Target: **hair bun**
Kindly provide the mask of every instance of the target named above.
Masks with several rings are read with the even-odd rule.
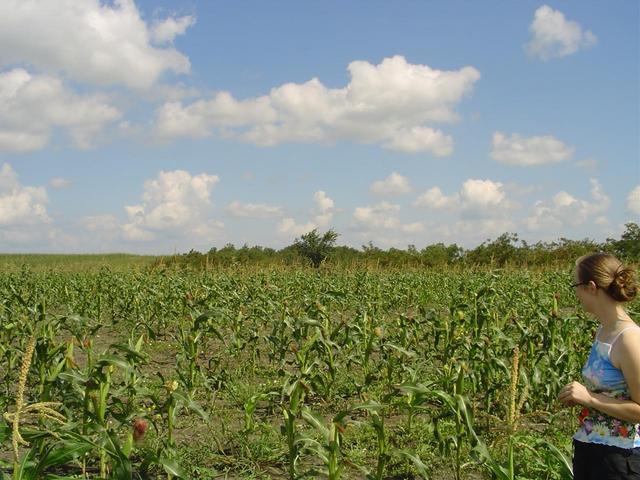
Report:
[[[612,298],[620,302],[627,302],[633,300],[636,296],[638,292],[638,288],[633,270],[629,268],[619,268],[614,275],[613,280],[607,288],[607,291]]]

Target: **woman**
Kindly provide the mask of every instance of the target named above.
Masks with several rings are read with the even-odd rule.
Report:
[[[634,299],[638,290],[632,270],[623,266],[614,256],[606,253],[596,253],[579,258],[576,263],[574,288],[583,308],[597,318],[600,324],[588,359],[582,371],[584,384],[574,381],[564,387],[559,393],[559,401],[568,406],[579,405],[583,406],[580,416],[580,427],[574,436],[574,478],[578,480],[591,479],[595,480],[640,479],[640,329],[624,310],[622,304]]]

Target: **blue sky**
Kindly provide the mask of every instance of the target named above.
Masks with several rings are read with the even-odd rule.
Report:
[[[0,5],[0,252],[106,252],[166,253],[243,243],[282,247],[312,228],[338,230],[341,243],[358,247],[370,241],[384,248],[445,242],[471,247],[508,230],[529,241],[588,237],[600,240],[621,234],[625,222],[640,221],[640,125],[639,4],[635,2],[501,2],[495,1],[229,2],[54,0],[23,2],[15,0]]]

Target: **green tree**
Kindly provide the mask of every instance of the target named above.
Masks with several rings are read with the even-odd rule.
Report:
[[[450,265],[461,259],[464,250],[456,244],[452,244],[447,246],[443,243],[438,243],[436,244],[432,244],[425,247],[420,251],[420,255],[423,265],[428,266],[435,266]]]
[[[319,234],[318,229],[314,229],[296,239],[293,245],[295,249],[300,256],[309,260],[315,268],[319,268],[323,261],[327,258],[334,248],[337,239],[339,235],[332,229],[330,229],[322,235]]]
[[[497,266],[504,266],[506,263],[515,261],[518,249],[516,245],[518,241],[518,234],[505,232],[494,240],[487,240],[473,250],[467,252],[465,260],[469,263],[474,264],[479,264]]]
[[[620,240],[611,239],[607,239],[607,244],[610,245],[617,256],[630,260],[640,260],[640,226],[636,223],[631,222],[625,224],[625,230],[622,234]]]

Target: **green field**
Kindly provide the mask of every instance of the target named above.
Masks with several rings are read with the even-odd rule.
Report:
[[[570,437],[577,424],[577,409],[560,409],[555,397],[562,386],[579,376],[596,324],[576,310],[569,265],[565,271],[494,270],[322,271],[299,269],[241,269],[200,272],[171,270],[161,266],[151,267],[153,257],[1,257],[0,281],[2,350],[0,404],[3,413],[1,467],[7,478],[354,478],[371,479],[432,478],[569,479],[564,460],[570,457]],[[638,302],[629,311],[638,318]]]
[[[0,271],[6,272],[27,269],[33,271],[49,271],[54,270],[68,272],[94,272],[106,267],[113,271],[119,271],[137,269],[147,266],[154,262],[159,257],[124,254],[92,254],[78,255],[56,254],[0,254]]]

